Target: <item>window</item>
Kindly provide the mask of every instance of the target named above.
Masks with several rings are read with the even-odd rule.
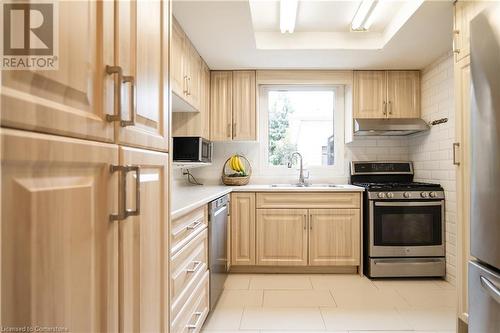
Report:
[[[343,111],[344,90],[342,86],[290,86],[266,85],[260,87],[261,99],[261,140],[264,144],[262,160],[266,163],[267,168],[280,168],[286,167],[293,152],[298,151],[303,157],[304,165],[310,169],[331,169],[342,162],[343,146]]]

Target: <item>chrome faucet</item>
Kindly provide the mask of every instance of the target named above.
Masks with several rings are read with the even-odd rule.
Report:
[[[300,159],[300,169],[298,186],[307,186],[305,179],[303,167],[303,159],[302,155],[298,152],[293,152],[290,156],[288,164],[288,168],[291,168],[292,166],[293,157],[297,155]]]

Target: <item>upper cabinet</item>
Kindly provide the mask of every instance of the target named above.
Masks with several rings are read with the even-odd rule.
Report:
[[[114,73],[116,87],[115,100],[115,114],[119,118],[115,123],[116,141],[121,144],[166,151],[168,147],[168,92],[168,46],[169,25],[168,16],[168,3],[149,1],[127,2],[120,1],[116,3],[118,11],[116,25],[115,46],[116,44],[115,59],[116,65],[123,73]],[[122,93],[117,93],[120,88]]]
[[[354,92],[353,100],[354,118],[368,119],[369,118],[420,118],[420,71],[355,71],[354,76]]]
[[[172,69],[171,73],[172,91],[179,100],[173,101],[174,111],[199,111],[201,100],[201,87],[202,65],[203,61],[177,21],[173,18],[172,27],[172,56],[171,63]]]
[[[59,68],[55,70],[2,71],[2,126],[99,141],[121,143],[133,146],[166,151],[168,147],[168,93],[168,60],[169,3],[151,2],[64,1],[59,3]]]
[[[253,141],[257,139],[256,106],[256,80],[255,71],[211,71],[210,120],[211,140],[216,141]]]
[[[2,126],[108,142],[114,141],[114,125],[105,118],[113,113],[113,76],[105,75],[105,66],[114,64],[114,50],[113,46],[114,30],[114,6],[113,2],[87,0],[75,2],[69,1],[59,2],[59,41],[58,70],[22,70],[2,71],[1,102],[1,122]]]

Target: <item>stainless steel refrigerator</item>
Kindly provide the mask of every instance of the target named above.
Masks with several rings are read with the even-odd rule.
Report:
[[[500,333],[500,145],[500,5],[496,4],[482,12],[471,21],[470,29],[471,43],[472,104],[471,113],[471,199],[471,255],[476,259],[469,262],[468,284],[469,298],[469,333]]]

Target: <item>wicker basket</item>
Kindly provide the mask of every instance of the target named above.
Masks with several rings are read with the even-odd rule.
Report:
[[[250,177],[252,173],[252,169],[250,163],[247,158],[241,155],[235,155],[237,156],[244,161],[246,170],[248,170],[247,172],[247,176],[239,176],[235,177],[235,176],[230,177],[228,171],[231,170],[228,165],[228,163],[231,157],[227,159],[223,166],[222,171],[222,178],[221,176],[222,181],[225,185],[234,186],[239,186],[246,185],[249,183]]]

